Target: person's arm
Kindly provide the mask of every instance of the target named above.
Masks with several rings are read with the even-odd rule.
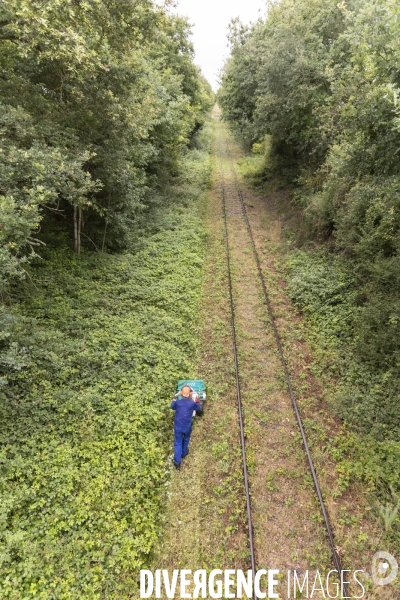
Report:
[[[202,411],[203,408],[201,404],[199,399],[194,402],[194,410],[198,412]]]
[[[174,399],[171,404],[170,408],[173,410],[177,410],[176,409],[177,402],[176,399]]]

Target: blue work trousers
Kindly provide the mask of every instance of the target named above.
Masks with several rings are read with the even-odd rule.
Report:
[[[191,434],[192,430],[192,426],[188,430],[184,431],[174,429],[174,459],[175,463],[180,464],[182,460],[188,453],[188,448]]]

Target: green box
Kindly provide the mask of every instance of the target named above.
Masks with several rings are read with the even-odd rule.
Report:
[[[190,387],[199,395],[200,399],[201,399],[205,400],[206,394],[206,386],[203,380],[179,380],[177,386],[177,390],[178,394],[181,391],[182,387],[186,385]]]

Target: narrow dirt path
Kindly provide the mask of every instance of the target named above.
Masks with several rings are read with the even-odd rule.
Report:
[[[250,569],[234,372],[221,199],[219,164],[221,158],[227,196],[229,242],[232,260],[240,375],[242,389],[257,568],[275,568],[284,573],[290,568],[302,573],[309,569],[311,582],[316,569],[326,572],[333,568],[330,550],[301,442],[258,278],[249,238],[238,202],[232,165],[227,150],[228,141],[234,159],[240,158],[240,150],[215,112],[215,129],[213,148],[213,182],[205,215],[208,234],[207,262],[205,268],[199,354],[196,373],[191,376],[204,379],[208,386],[208,400],[204,417],[196,422],[191,442],[190,453],[181,470],[173,473],[166,510],[164,533],[156,553],[153,569]],[[270,289],[273,307],[307,428],[311,432],[312,451],[344,564],[347,569],[366,569],[371,546],[365,543],[365,531],[377,546],[380,542],[365,516],[367,508],[361,493],[357,490],[343,496],[337,486],[335,465],[328,452],[329,434],[338,430],[339,424],[329,413],[323,399],[323,390],[309,369],[312,357],[302,334],[303,322],[290,304],[277,264],[282,243],[281,223],[274,210],[265,200],[242,187],[263,269]],[[385,597],[374,591],[365,598]],[[323,598],[322,592],[314,592],[313,598]]]

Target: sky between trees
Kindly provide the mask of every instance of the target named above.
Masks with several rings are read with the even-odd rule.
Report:
[[[195,62],[200,66],[205,76],[216,90],[218,86],[218,74],[223,65],[225,59],[229,53],[226,36],[228,24],[232,18],[239,17],[245,23],[256,20],[260,16],[264,15],[266,11],[265,0],[179,0],[174,11],[189,18],[193,26],[193,38],[196,54]]]

